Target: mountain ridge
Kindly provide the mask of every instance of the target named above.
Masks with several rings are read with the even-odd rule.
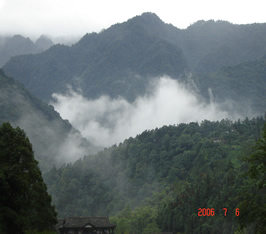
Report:
[[[46,50],[52,46],[54,44],[52,40],[47,37],[43,35],[38,38],[35,43],[28,37],[24,37],[18,34],[11,37],[0,37],[0,68],[5,65],[12,56],[22,55],[27,54],[34,54],[42,52]]]
[[[220,69],[227,66],[236,66],[242,63],[258,60],[266,54],[266,43],[264,39],[266,35],[266,24],[235,25],[225,21],[199,21],[185,29],[179,29],[169,24],[164,23],[155,13],[143,13],[142,15],[134,17],[125,22],[113,25],[109,28],[97,33],[86,34],[75,44],[71,46],[57,45],[40,54],[13,57],[4,67],[5,72],[18,79],[35,95],[48,103],[53,93],[64,93],[68,90],[67,85],[71,85],[73,89],[81,89],[84,96],[89,99],[98,98],[102,95],[107,95],[113,98],[122,97],[133,102],[137,96],[144,94],[148,83],[152,78],[166,75],[181,81],[187,81],[187,75],[200,73],[204,74],[216,72]],[[235,87],[242,85],[240,79]],[[200,90],[213,87],[199,87]]]
[[[84,94],[90,98],[94,98],[105,93],[111,96],[115,96],[125,89],[129,95],[128,99],[134,99],[138,89],[143,90],[148,79],[144,77],[166,74],[177,77],[186,72],[188,69],[183,53],[177,46],[173,45],[166,41],[152,35],[144,29],[142,32],[136,31],[131,27],[127,25],[133,23],[136,20],[130,20],[125,23],[113,26],[98,34],[94,33],[85,35],[81,40],[71,47],[55,45],[40,55],[31,55],[13,58],[3,69],[14,77],[20,77],[22,82],[37,96],[42,99],[48,101],[53,92],[65,92],[65,85],[58,79],[62,79],[70,85],[74,85],[74,78],[77,77],[82,81],[80,85],[83,89]],[[45,81],[47,90],[51,90],[48,95],[35,91],[38,81],[41,85]],[[162,59],[158,58],[157,51],[151,46],[154,46],[166,54],[172,54],[172,58],[168,56]],[[135,91],[131,89],[132,81],[132,76],[139,75],[144,79],[132,85],[136,87]],[[170,65],[172,72],[168,72],[167,62],[175,64]],[[120,88],[116,86],[116,79],[122,86]],[[150,66],[152,59],[157,66]],[[99,84],[95,84],[95,80],[100,80]],[[102,83],[106,83],[102,92]],[[61,89],[54,89],[58,84]],[[53,80],[51,85],[47,79]],[[117,27],[121,33],[116,33]],[[23,65],[23,72],[19,71]],[[47,68],[48,63],[52,65]],[[140,58],[138,53],[141,53]],[[14,68],[9,67],[14,65]],[[138,23],[137,25],[143,25]]]

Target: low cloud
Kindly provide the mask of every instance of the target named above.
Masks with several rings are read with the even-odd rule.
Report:
[[[82,157],[91,153],[95,153],[99,149],[88,142],[77,130],[73,129],[69,123],[63,121],[54,114],[52,110],[44,109],[39,106],[39,104],[32,102],[30,98],[19,90],[15,89],[2,89],[0,93],[0,99],[4,102],[3,106],[9,106],[6,114],[7,118],[2,121],[10,121],[14,127],[18,126],[25,131],[27,136],[32,144],[36,159],[40,162],[40,166],[43,171],[50,168],[54,165],[60,166],[64,163],[72,162]],[[13,97],[7,101],[5,102],[9,97]]]
[[[123,98],[112,99],[107,96],[103,96],[95,100],[90,100],[83,97],[81,92],[77,93],[70,88],[66,94],[53,94],[53,101],[51,103],[64,119],[68,119],[73,126],[81,132],[83,136],[93,143],[97,145],[106,147],[120,142],[129,137],[133,137],[145,130],[153,129],[165,125],[169,125],[194,121],[200,122],[205,119],[212,120],[218,120],[230,117],[228,112],[221,109],[220,105],[212,101],[209,103],[202,101],[196,93],[179,82],[168,77],[162,77],[153,82],[149,88],[149,94],[139,97],[131,104]]]
[[[43,114],[38,112],[35,110],[28,114],[24,114],[19,120],[13,123],[14,126],[19,126],[24,129],[32,144],[36,159],[40,162],[40,167],[44,170],[48,169],[55,165],[59,166],[65,163],[73,162],[86,155],[97,152],[98,148],[90,144],[83,138],[79,132],[74,129],[68,129],[64,127],[60,121],[56,120],[48,120]]]

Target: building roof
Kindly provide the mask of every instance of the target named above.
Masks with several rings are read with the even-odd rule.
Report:
[[[64,227],[69,228],[82,228],[88,225],[89,225],[95,228],[113,228],[117,226],[115,225],[110,223],[109,218],[107,217],[66,217],[62,223],[62,219],[58,219],[58,222],[57,227],[60,228]]]
[[[57,222],[56,227],[59,227],[63,225],[64,221],[64,219],[58,219]]]

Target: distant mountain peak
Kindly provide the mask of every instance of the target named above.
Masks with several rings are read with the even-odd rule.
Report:
[[[188,29],[197,28],[205,27],[209,27],[226,26],[230,26],[233,24],[227,21],[221,20],[214,21],[216,20],[210,19],[212,20],[199,20],[189,26]]]
[[[141,14],[141,17],[143,17],[151,19],[156,19],[161,21],[161,20],[155,13],[151,12],[145,12]]]
[[[21,36],[23,35],[18,34],[16,35],[14,35],[10,40],[11,43],[24,42],[32,43],[33,42],[29,39],[31,38],[26,37],[28,38]]]
[[[140,15],[134,17],[128,20],[128,22],[133,21],[141,21],[142,23],[149,24],[164,24],[164,23],[155,13],[149,12],[145,12]]]
[[[144,32],[161,32],[165,29],[163,29],[166,24],[154,13],[150,12],[145,12],[140,15],[134,16],[135,17],[129,19],[125,22],[119,23],[113,25],[109,28],[104,30],[100,33],[94,33],[96,32],[86,34],[81,38],[77,44],[79,46],[84,46],[89,47],[90,44],[95,43],[99,38],[98,39],[99,34],[103,33],[108,36],[110,41],[110,38],[118,38],[130,32],[137,33]]]
[[[42,35],[36,40],[35,44],[39,50],[40,49],[42,51],[46,50],[52,46],[54,45],[53,41],[48,37],[44,35]]]
[[[25,39],[22,35],[18,34],[15,35],[11,38],[16,39]]]

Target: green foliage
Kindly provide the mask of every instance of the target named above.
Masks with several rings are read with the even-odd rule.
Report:
[[[262,138],[258,140],[253,150],[249,156],[244,159],[249,164],[248,171],[245,173],[248,175],[249,179],[244,182],[246,182],[239,196],[241,198],[240,207],[242,211],[242,214],[239,221],[241,229],[247,226],[247,224],[252,223],[255,227],[256,233],[265,233],[266,231],[265,216],[266,218],[266,203],[265,205],[266,197],[266,136],[266,123],[263,130]]]
[[[194,231],[198,233],[220,233],[221,228],[226,233],[232,233],[237,230],[239,217],[235,216],[235,211],[241,199],[237,198],[242,189],[252,190],[253,186],[249,182],[249,186],[245,185],[247,177],[242,175],[247,169],[247,163],[242,161],[243,157],[248,155],[253,144],[260,135],[265,120],[261,116],[255,119],[234,122],[227,120],[213,122],[205,120],[200,124],[196,123],[182,124],[175,126],[165,126],[161,128],[143,132],[135,138],[129,138],[119,145],[106,149],[96,155],[86,156],[73,164],[68,164],[58,169],[54,167],[50,172],[45,173],[44,177],[54,201],[60,216],[82,216],[107,215],[112,217],[112,223],[117,224],[116,232],[120,233],[147,232],[170,231],[190,233]],[[198,208],[215,208],[215,217],[198,217]],[[225,219],[223,208],[227,208],[228,212]],[[252,224],[247,226],[248,231],[252,230]],[[241,207],[240,214],[244,212]]]
[[[253,152],[246,160],[249,164],[250,166],[248,171],[248,175],[253,179],[256,180],[256,186],[260,189],[264,189],[266,186],[266,173],[265,175],[266,167],[266,124],[264,125],[263,134],[263,138],[258,140]]]
[[[146,205],[140,208],[137,208],[133,211],[130,210],[129,206],[127,206],[120,212],[114,217],[111,217],[110,219],[112,223],[117,225],[117,227],[115,231],[119,234],[126,233],[141,233],[152,234],[161,233],[161,231],[158,226],[156,222],[156,208],[150,205]]]
[[[24,131],[19,128],[14,129],[9,123],[3,123],[0,128],[0,188],[1,192],[0,197],[0,233],[21,233],[26,230],[37,230],[39,231],[52,229],[56,222],[56,213],[54,208],[51,204],[51,198],[48,194],[46,185],[43,181],[41,173],[38,167],[38,163],[34,158],[31,144],[25,134]]]

